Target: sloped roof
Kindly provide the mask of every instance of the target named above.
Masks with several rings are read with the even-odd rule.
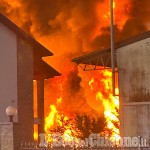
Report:
[[[2,23],[14,32],[25,40],[28,41],[32,46],[33,44],[34,51],[41,54],[43,56],[51,56],[54,54],[51,52],[46,48],[34,39],[29,35],[27,34],[20,28],[6,17],[0,13],[0,22]]]
[[[72,62],[74,62],[78,64],[84,64],[93,65],[102,66],[106,65],[104,66],[109,67],[111,66],[111,48],[110,47],[103,50],[98,50],[87,54],[76,58],[72,59]],[[150,37],[150,31],[146,31],[148,32],[145,32],[130,38],[126,40],[115,43],[115,49],[121,48],[122,47],[139,41],[147,38]]]
[[[11,30],[17,34],[18,36],[22,38],[26,41],[31,44],[33,48],[33,52],[35,57],[38,56],[38,58],[34,59],[34,79],[47,79],[52,77],[62,75],[42,60],[42,57],[47,56],[51,56],[54,54],[51,52],[46,48],[42,45],[29,35],[27,34],[15,24],[6,17],[0,13],[0,22],[6,26]]]

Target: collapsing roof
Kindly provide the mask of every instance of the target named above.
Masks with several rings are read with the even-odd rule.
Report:
[[[17,35],[32,45],[33,49],[33,56],[36,57],[32,60],[34,60],[33,64],[34,62],[34,79],[46,79],[51,78],[55,76],[59,76],[61,74],[58,72],[53,68],[46,63],[42,60],[42,57],[47,56],[51,56],[54,54],[51,52],[46,48],[30,36],[27,34],[21,29],[7,18],[4,15],[0,14],[0,22],[6,26],[11,30],[17,34],[15,35]]]
[[[111,67],[111,48],[109,48],[102,50],[98,50],[87,54],[76,58],[72,59],[72,62],[74,62],[78,64],[78,65],[81,64],[85,64],[99,66],[107,67]],[[116,43],[115,44],[115,49],[117,49],[130,44],[137,42],[146,38],[150,37],[150,31],[146,31],[148,32],[145,32],[136,36],[130,38],[126,40]],[[115,66],[117,66],[117,62],[116,57],[115,55]]]

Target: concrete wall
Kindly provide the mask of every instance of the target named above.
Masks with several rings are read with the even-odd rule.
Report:
[[[13,124],[11,123],[2,123],[4,124],[0,124],[0,149],[3,150],[14,150],[14,144],[13,141],[14,143],[13,138]]]
[[[19,134],[20,136],[19,130],[20,124],[16,123],[8,122],[4,122],[6,123],[0,123],[0,150],[19,150],[21,143],[20,138]]]
[[[122,116],[123,116],[122,121],[122,132],[123,136],[132,136],[130,137],[137,136],[141,136],[147,139],[147,141],[150,145],[150,133],[149,129],[150,125],[150,104],[144,104],[143,102],[141,103],[133,104],[135,103],[123,105]]]
[[[117,55],[119,78],[119,82],[120,104],[120,112],[121,132],[122,136],[143,136],[144,138],[148,138],[150,144],[150,130],[148,129],[150,125],[150,66],[150,38],[147,38],[147,39],[125,46],[121,48],[117,49]]]
[[[5,111],[7,106],[8,107],[10,105],[17,107],[17,45],[16,34],[0,23],[0,122],[4,122],[8,121],[8,116],[7,118]],[[17,121],[17,114],[14,119]]]
[[[119,75],[120,95],[124,97],[125,97],[124,102],[134,102],[149,101],[150,103],[150,81],[149,77],[150,73],[150,38],[147,38],[147,39],[137,42],[121,48],[117,49],[118,67],[119,71]]]
[[[20,123],[20,129],[21,140],[30,140],[30,142],[33,138],[33,49],[31,45],[24,40],[20,38],[12,31],[11,30],[0,23],[0,122],[7,122],[9,119],[6,115],[5,109],[10,105],[16,106],[18,113],[13,120]]]

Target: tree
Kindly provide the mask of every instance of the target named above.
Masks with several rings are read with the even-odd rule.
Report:
[[[104,116],[100,116],[100,115],[95,117],[95,116],[88,115],[84,113],[85,114],[77,114],[73,117],[67,118],[63,115],[60,115],[57,119],[57,123],[54,127],[49,130],[51,134],[52,133],[56,133],[56,132],[61,134],[62,136],[68,129],[70,132],[70,136],[71,136],[83,139],[88,138],[91,133],[102,133],[104,130],[106,124],[106,120],[105,120]]]
[[[78,133],[77,137],[83,139],[88,138],[91,133],[101,133],[103,130],[104,132],[104,130],[106,123],[105,118],[103,116],[99,116],[95,117],[94,116],[90,116],[84,113],[85,114],[80,115],[76,115],[75,119],[76,129],[78,132]]]
[[[103,115],[97,117],[96,118],[94,117],[92,117],[91,124],[91,132],[94,133],[99,133],[103,132],[106,125],[106,121]]]

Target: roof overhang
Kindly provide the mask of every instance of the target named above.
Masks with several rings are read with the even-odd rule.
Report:
[[[6,17],[0,13],[0,22],[3,24],[15,33],[16,33],[16,35],[20,37],[29,43],[33,48],[33,57],[34,75],[33,77],[35,80],[40,79],[44,79],[53,78],[51,77],[62,75],[42,60],[42,57],[48,56],[52,56],[54,54],[51,52],[46,48],[42,45],[29,35],[27,34],[15,24],[12,22]]]
[[[108,49],[102,50],[98,50],[94,52],[78,57],[72,60],[74,62],[78,64],[78,65],[81,64],[85,64],[92,65],[96,70],[96,66],[102,66],[106,68],[106,67],[110,67],[111,65],[111,52],[109,48]]]
[[[111,48],[109,48],[102,50],[98,50],[87,54],[76,58],[72,59],[72,62],[74,62],[79,65],[84,64],[85,66],[83,67],[81,66],[83,70],[86,70],[87,66],[85,65],[91,65],[95,71],[96,69],[97,71],[97,66],[103,66],[105,68],[111,67]],[[136,36],[130,38],[126,40],[115,43],[115,66],[117,67],[116,49],[120,48],[125,46],[139,41],[150,37],[150,31],[149,31],[142,33]]]
[[[38,80],[45,79],[53,78],[55,76],[60,76],[61,74],[54,69],[54,68],[50,66],[45,62],[42,60],[34,60],[34,80]]]

